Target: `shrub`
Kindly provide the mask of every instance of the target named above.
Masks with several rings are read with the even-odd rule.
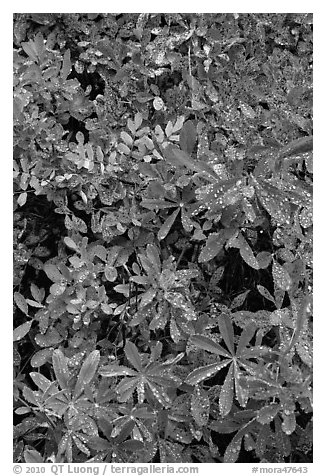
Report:
[[[14,14],[14,462],[159,462],[166,463],[237,462],[311,462],[312,451],[312,14]]]

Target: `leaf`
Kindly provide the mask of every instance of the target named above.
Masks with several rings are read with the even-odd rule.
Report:
[[[133,439],[129,439],[120,443],[120,447],[124,449],[125,451],[134,452],[144,449],[144,443],[140,441]]]
[[[155,297],[157,293],[157,289],[153,288],[151,288],[141,295],[141,307],[145,307],[147,305],[152,302]]]
[[[34,450],[25,449],[24,452],[24,459],[25,463],[31,464],[38,463],[44,463],[44,460],[42,456],[38,451]]]
[[[237,236],[237,240],[239,244],[240,254],[244,261],[251,267],[257,270],[261,268],[251,248],[241,233]]]
[[[250,290],[247,290],[245,291],[234,298],[231,303],[229,307],[230,310],[232,310],[242,306],[242,305],[246,299],[248,294],[249,294]]]
[[[38,308],[42,308],[44,307],[43,304],[40,303],[36,301],[30,299],[26,299],[26,303],[31,306],[34,307]]]
[[[258,457],[262,458],[265,453],[266,449],[267,442],[270,436],[270,426],[264,425],[262,425],[257,436],[256,443],[256,447],[255,451]]]
[[[15,292],[14,295],[14,300],[18,308],[27,316],[28,316],[28,305],[23,295],[18,292]]]
[[[125,402],[131,399],[136,389],[139,390],[139,378],[137,377],[132,377],[134,378],[123,379],[116,387],[116,391],[118,395],[118,401],[121,402]],[[138,395],[138,399],[140,403],[143,403],[143,399],[139,399]]]
[[[164,106],[164,102],[160,97],[156,96],[153,101],[153,105],[154,109],[159,110],[161,110]]]
[[[158,232],[157,236],[158,240],[161,240],[165,238],[169,232],[176,218],[179,213],[179,208],[176,210],[170,215],[168,217],[163,224]]]
[[[101,375],[104,377],[108,377],[127,376],[134,376],[138,374],[133,370],[125,366],[116,364],[110,364],[108,365],[100,368],[99,373]]]
[[[240,380],[242,375],[238,366],[237,362],[234,362],[234,378],[236,397],[239,403],[244,408],[247,404],[249,396],[249,389],[246,385],[241,385]]]
[[[13,334],[13,342],[21,340],[29,331],[31,327],[33,321],[31,320],[32,321],[28,321],[14,329]]]
[[[278,154],[279,157],[284,157],[288,156],[297,155],[311,151],[312,151],[313,147],[313,136],[306,136],[308,137],[304,137],[297,139],[296,139],[281,148]]]
[[[161,263],[160,256],[158,248],[154,245],[152,244],[148,244],[146,248],[146,253],[148,258],[154,267],[157,274],[160,274],[161,270]]]
[[[183,126],[180,133],[180,138],[179,140],[181,149],[189,154],[191,154],[195,146],[197,139],[197,135],[196,128],[193,121],[191,120],[187,120],[183,125]]]
[[[211,233],[208,237],[205,245],[200,254],[198,258],[198,262],[201,263],[206,262],[212,259],[222,250],[227,238],[223,229],[222,231],[215,233]]]
[[[117,269],[113,266],[106,265],[104,269],[104,273],[107,280],[111,282],[114,282],[118,276]]]
[[[143,119],[141,112],[137,112],[135,115],[134,119],[135,129],[138,130],[142,123]]]
[[[256,259],[258,263],[259,267],[259,269],[265,269],[270,265],[272,258],[272,254],[268,252],[264,251],[263,252],[259,252],[256,256]]]
[[[189,374],[186,379],[185,382],[189,384],[190,385],[196,385],[202,381],[207,379],[211,377],[216,374],[216,373],[227,365],[229,364],[229,360],[220,363],[207,365],[208,366],[203,366],[196,369]]]
[[[165,129],[165,133],[168,138],[171,136],[173,129],[173,125],[171,121],[168,121],[167,125]]]
[[[67,359],[64,355],[60,349],[57,349],[53,351],[52,360],[53,367],[56,377],[57,380],[62,390],[68,388],[68,384],[70,376],[67,363]]]
[[[43,269],[46,274],[50,280],[54,282],[58,282],[62,281],[63,277],[59,270],[57,266],[51,263],[45,263],[43,267]]]
[[[22,193],[18,196],[17,201],[18,205],[21,206],[25,205],[27,198],[27,192],[24,192]]]
[[[120,134],[121,138],[127,146],[131,147],[133,143],[133,139],[132,138],[129,134],[124,131],[123,130]]]
[[[236,434],[229,444],[224,454],[224,463],[235,463],[238,459],[241,448],[242,441],[243,435],[241,432],[240,435]]]
[[[233,356],[234,354],[234,335],[233,326],[230,318],[224,313],[219,316],[218,317],[218,321],[219,329],[224,341],[226,344],[228,349]]]
[[[42,374],[37,372],[31,372],[29,375],[33,381],[44,394],[53,383]]]
[[[128,284],[121,284],[114,286],[114,290],[119,293],[124,294],[124,296],[129,297],[130,287]]]
[[[59,296],[59,295],[63,294],[66,289],[66,284],[62,284],[57,282],[50,286],[50,293],[55,296]]]
[[[44,289],[41,289],[37,287],[34,283],[31,283],[30,287],[31,293],[33,297],[37,302],[41,302],[44,298],[45,294]]]
[[[82,393],[86,385],[88,385],[94,377],[96,371],[100,360],[100,352],[97,350],[93,350],[88,356],[84,362],[80,370],[77,380],[74,392],[74,396],[77,397]]]
[[[268,290],[263,286],[261,285],[257,285],[257,288],[261,295],[275,304],[275,300]]]
[[[75,242],[69,237],[64,237],[64,242],[68,248],[70,248],[76,251],[78,251],[78,248]]]
[[[198,426],[206,426],[208,422],[209,418],[210,402],[208,397],[206,393],[201,389],[197,387],[191,397],[191,413],[194,419]]]
[[[263,425],[268,424],[272,421],[278,413],[280,409],[280,405],[277,403],[272,403],[263,407],[259,410],[257,412],[257,421]]]
[[[87,226],[85,222],[80,218],[73,215],[72,218],[72,225],[74,230],[78,232],[86,234],[87,232]]]
[[[223,348],[217,343],[211,339],[205,336],[201,335],[192,335],[189,340],[193,345],[209,352],[229,358],[231,357],[227,350]]]
[[[55,328],[49,328],[45,334],[40,333],[35,336],[35,341],[39,347],[47,347],[56,345],[61,342],[63,338]]]
[[[174,133],[178,131],[182,128],[183,125],[185,120],[185,116],[179,116],[176,121],[173,127],[173,128],[172,132]]]
[[[282,416],[283,420],[282,425],[281,424],[282,429],[286,435],[290,435],[291,434],[295,431],[296,427],[296,419],[294,411],[289,414],[285,414],[283,411]]]
[[[231,410],[233,403],[234,390],[233,375],[234,366],[232,363],[222,386],[219,398],[219,410],[222,417],[227,416]]]
[[[274,283],[274,285],[284,291],[289,291],[292,285],[292,280],[289,274],[286,269],[277,262],[273,260],[272,272]]]
[[[241,357],[241,354],[245,348],[247,346],[254,335],[257,327],[255,323],[251,321],[245,327],[242,332],[238,343],[236,355]]]
[[[196,161],[191,158],[188,153],[172,145],[168,145],[164,150],[164,156],[167,162],[174,166],[174,167],[181,166],[185,167],[189,170],[197,172],[201,172],[208,176],[215,179],[220,180],[219,176],[215,172],[209,165],[202,161]]]
[[[70,56],[70,49],[67,49],[64,54],[62,68],[60,72],[60,74],[61,78],[65,81],[70,73],[72,68]]]
[[[154,199],[150,198],[148,199],[144,199],[141,201],[141,205],[145,208],[156,211],[156,210],[161,209],[174,208],[177,206],[176,203],[169,202],[165,200],[158,199],[152,198]]]
[[[158,386],[152,381],[147,380],[147,384],[151,391],[152,391],[153,395],[156,399],[162,406],[166,408],[171,406],[171,400],[163,388]]]
[[[136,345],[129,341],[127,341],[124,348],[124,352],[127,358],[134,368],[140,372],[142,372],[143,368],[140,355],[139,354]]]
[[[49,358],[52,356],[53,348],[46,348],[38,351],[32,356],[31,361],[31,366],[35,368],[40,367],[46,363],[49,362]]]
[[[38,62],[38,59],[37,54],[35,50],[34,42],[31,40],[28,41],[30,42],[22,42],[21,45],[26,54],[35,62]]]

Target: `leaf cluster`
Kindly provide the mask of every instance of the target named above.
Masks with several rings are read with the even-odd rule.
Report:
[[[313,176],[312,91],[312,14],[125,14],[14,14],[14,175],[14,461],[19,462],[76,462],[183,463],[255,461],[296,463],[312,461],[312,183]]]

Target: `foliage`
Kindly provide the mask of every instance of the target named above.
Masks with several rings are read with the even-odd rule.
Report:
[[[312,14],[148,14],[45,14],[14,14],[14,462],[156,462],[169,463],[234,462],[310,462],[312,457]]]

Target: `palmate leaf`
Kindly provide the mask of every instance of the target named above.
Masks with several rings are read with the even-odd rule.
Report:
[[[33,381],[38,387],[42,392],[46,392],[50,386],[51,386],[52,382],[46,378],[43,374],[36,372],[32,372],[29,374]]]
[[[233,193],[237,194],[238,190],[238,186],[236,184],[236,178],[222,180],[218,177],[218,183],[214,183],[209,185],[198,188],[195,193],[197,200],[201,203],[203,207],[208,209],[210,212],[220,210],[226,206],[225,199],[226,194],[232,195]]]
[[[229,444],[224,454],[224,463],[234,463],[236,462],[238,458],[240,453],[243,435],[237,433],[233,438]]]
[[[50,280],[56,283],[56,282],[60,282],[63,280],[63,276],[59,270],[57,266],[51,263],[45,263],[43,269],[44,271],[47,275]]]
[[[278,153],[278,157],[287,157],[300,154],[305,153],[312,151],[313,147],[313,136],[306,136],[308,137],[303,137],[292,141],[288,144],[284,146],[280,149]]]
[[[171,399],[169,397],[163,388],[157,385],[152,381],[147,380],[146,382],[148,386],[153,394],[156,400],[164,407],[170,407],[172,403]]]
[[[157,289],[153,288],[150,288],[144,293],[140,296],[141,304],[141,308],[145,307],[146,306],[152,302],[155,297],[157,293]]]
[[[173,208],[177,207],[177,203],[173,202],[169,202],[165,200],[155,199],[143,199],[140,204],[145,208],[152,210],[164,209],[169,208]]]
[[[275,219],[278,224],[283,224],[290,223],[291,217],[291,206],[286,197],[284,193],[279,190],[274,186],[270,185],[267,181],[262,180],[258,182],[256,179],[254,184],[257,194],[259,200],[262,205],[271,216],[271,217]]]
[[[229,306],[229,309],[232,310],[238,308],[242,306],[246,299],[248,294],[249,294],[250,290],[246,290],[234,298]]]
[[[241,448],[242,440],[245,435],[250,433],[250,430],[256,426],[256,420],[252,420],[247,423],[238,431],[229,444],[225,451],[224,456],[224,463],[235,463],[238,459]]]
[[[14,295],[14,300],[17,306],[24,314],[28,316],[28,305],[25,298],[24,297],[21,293],[17,292],[15,292]]]
[[[158,275],[161,271],[161,263],[160,254],[158,249],[155,245],[151,244],[148,244],[146,248],[146,253],[149,260],[152,264],[155,269],[155,270]]]
[[[234,247],[239,249],[242,259],[251,267],[256,270],[260,269],[260,265],[251,248],[241,232],[237,235],[237,237],[236,238],[232,238],[227,244],[228,247]]]
[[[280,409],[280,404],[276,403],[272,403],[263,407],[257,411],[257,417],[256,417],[258,422],[264,425],[269,424],[275,417],[278,413]]]
[[[197,172],[202,173],[212,181],[220,180],[219,177],[213,169],[203,161],[196,161],[191,158],[188,153],[184,151],[177,148],[176,146],[168,145],[164,150],[164,156],[167,162],[171,164],[176,167],[178,166],[185,167],[189,170]]]
[[[230,412],[233,404],[234,388],[233,374],[234,370],[234,365],[232,362],[229,369],[226,377],[222,386],[219,398],[219,409],[221,416],[226,417]]]
[[[53,351],[52,360],[53,368],[58,382],[62,390],[68,388],[69,378],[70,380],[70,374],[68,368],[67,362],[67,358],[64,355],[60,349],[56,349]]]
[[[257,288],[260,294],[265,298],[269,300],[275,304],[275,300],[273,296],[270,293],[265,287],[261,285],[257,285]]]
[[[238,365],[237,362],[234,362],[234,380],[236,397],[239,403],[244,408],[247,404],[249,396],[249,390],[250,390],[248,386],[243,386],[241,385],[240,380],[242,375]]]
[[[212,353],[223,356],[228,358],[232,358],[232,355],[228,353],[228,351],[211,339],[205,336],[196,334],[190,337],[190,343],[194,344],[195,346]]]
[[[126,402],[132,397],[135,390],[138,389],[139,385],[140,384],[138,375],[137,377],[123,379],[116,387],[115,389],[117,393],[119,402]],[[140,403],[143,403],[142,399],[138,399]],[[139,398],[139,393],[138,396]]]
[[[134,370],[122,365],[114,364],[109,364],[109,365],[101,367],[99,371],[100,375],[104,377],[108,377],[127,376],[136,376],[137,372]]]
[[[259,431],[256,439],[256,443],[255,452],[257,456],[257,457],[262,458],[264,455],[266,451],[267,445],[267,443],[271,436],[271,429],[269,425],[262,425]]]
[[[190,211],[185,209],[183,206],[181,209],[181,222],[183,227],[185,231],[190,232],[194,227],[194,222],[191,220],[190,215]]]
[[[38,451],[34,450],[25,449],[24,452],[24,461],[27,463],[44,463],[44,460],[42,456]]]
[[[168,440],[159,439],[158,441],[158,445],[160,456],[160,462],[163,463],[182,463],[181,453],[182,449],[182,446],[174,442],[174,443],[167,441]]]
[[[181,149],[189,154],[191,154],[193,150],[196,143],[197,138],[197,134],[195,126],[193,121],[189,120],[187,120],[183,125],[183,126],[180,132],[180,138],[179,140]]]
[[[200,263],[206,262],[214,258],[222,249],[227,240],[231,238],[234,233],[235,229],[228,228],[220,231],[216,233],[211,233],[208,237],[206,243],[199,256],[198,261]]]
[[[190,385],[196,385],[202,381],[212,377],[214,375],[220,370],[229,364],[230,363],[229,359],[224,361],[216,364],[212,364],[200,367],[191,372],[187,377],[185,381],[187,383]]]
[[[295,431],[297,423],[296,424],[296,419],[294,411],[289,414],[285,414],[283,411],[282,415],[283,421],[281,426],[283,431],[286,435],[290,435]]]
[[[283,456],[288,456],[291,452],[292,447],[291,442],[289,437],[282,429],[282,424],[281,419],[279,415],[277,415],[274,420],[275,430],[275,441],[277,445],[277,447]]]
[[[133,429],[135,425],[135,420],[122,417],[119,422],[119,420],[118,419],[111,433],[111,438],[116,438],[118,443],[119,442],[124,440],[130,435],[131,435]]]
[[[281,265],[277,262],[273,260],[272,272],[274,284],[276,288],[279,288],[284,291],[289,291],[292,285],[292,280],[288,272],[285,268],[285,267]]]
[[[27,335],[30,330],[33,320],[29,320],[31,321],[28,321],[15,328],[13,332],[13,342],[21,340],[26,335]]]
[[[137,347],[131,341],[127,341],[124,348],[124,352],[127,358],[133,367],[140,372],[142,372],[143,368],[140,355],[138,352]]]
[[[209,418],[210,402],[209,398],[206,393],[201,388],[197,387],[191,397],[191,404],[190,402],[191,413],[194,419],[198,426],[202,427],[207,425]]]
[[[53,349],[51,348],[45,348],[47,349],[42,349],[34,354],[30,362],[32,367],[36,368],[40,367],[50,360],[50,358],[52,355]]]
[[[71,60],[70,49],[67,49],[64,54],[62,68],[61,67],[60,75],[64,82],[66,80],[71,70],[72,65],[71,64]]]
[[[252,321],[246,325],[241,334],[238,344],[236,354],[237,356],[241,356],[242,352],[244,351],[246,346],[247,346],[254,335],[257,328],[256,324]]]
[[[78,397],[83,391],[86,385],[88,385],[94,377],[100,360],[100,352],[97,350],[93,350],[88,356],[84,362],[80,370],[77,380],[74,392],[74,397]]]
[[[177,210],[176,210],[170,215],[166,219],[161,227],[158,232],[157,237],[160,241],[164,239],[166,237],[170,230],[180,211],[179,207]]]
[[[218,317],[218,323],[220,332],[227,347],[232,356],[233,354],[234,356],[234,334],[232,322],[227,314],[222,313]]]

